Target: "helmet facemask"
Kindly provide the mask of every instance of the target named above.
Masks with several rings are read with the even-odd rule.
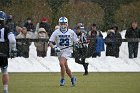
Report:
[[[4,26],[5,22],[4,20],[0,20],[0,27]]]
[[[67,31],[68,27],[68,24],[65,22],[61,22],[59,23],[60,27],[60,30],[63,31]]]

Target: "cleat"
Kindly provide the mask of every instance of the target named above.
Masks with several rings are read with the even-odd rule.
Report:
[[[83,74],[84,76],[88,75],[88,72],[86,72]]]
[[[4,93],[8,93],[8,90],[4,90]]]
[[[88,75],[88,67],[89,63],[84,63],[86,64],[83,64],[85,71],[86,72],[82,75]]]
[[[64,86],[65,82],[64,78],[63,80],[62,78],[60,81],[60,86]]]
[[[72,86],[75,86],[76,82],[76,77],[72,77],[71,80]]]

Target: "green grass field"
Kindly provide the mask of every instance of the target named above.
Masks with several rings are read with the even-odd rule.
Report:
[[[97,72],[93,73],[89,73],[89,74],[90,75],[86,76],[81,75],[84,73],[73,73],[77,78],[77,83],[75,87],[71,87],[70,79],[66,75],[66,82],[65,86],[61,87],[59,85],[60,73],[9,73],[10,77],[9,88],[9,93],[140,93],[140,73],[106,73]],[[2,83],[0,80],[0,93],[2,93],[1,91],[3,90]],[[2,75],[0,73],[0,79]]]

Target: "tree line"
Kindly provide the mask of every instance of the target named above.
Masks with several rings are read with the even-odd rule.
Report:
[[[90,27],[90,24],[94,23],[98,24],[100,28],[104,31],[110,26],[115,24],[119,26],[121,30],[124,29],[126,29],[127,26],[129,26],[130,22],[134,20],[140,21],[139,15],[140,15],[139,10],[140,12],[140,5],[139,7],[140,1],[138,0],[0,0],[0,8],[5,11],[15,16],[15,20],[17,23],[18,24],[29,16],[33,18],[35,23],[40,20],[41,17],[44,16],[48,17],[50,23],[53,29],[58,22],[58,18],[61,16],[67,16],[70,22],[70,26],[73,27],[78,22],[82,22],[84,23],[86,27]]]

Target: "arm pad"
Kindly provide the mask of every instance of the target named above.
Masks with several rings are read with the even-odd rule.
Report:
[[[11,31],[8,35],[9,43],[11,43],[15,44],[16,42],[16,40],[14,35]]]
[[[10,51],[14,49],[16,49],[16,39],[13,33],[11,32],[8,34],[9,44]]]

